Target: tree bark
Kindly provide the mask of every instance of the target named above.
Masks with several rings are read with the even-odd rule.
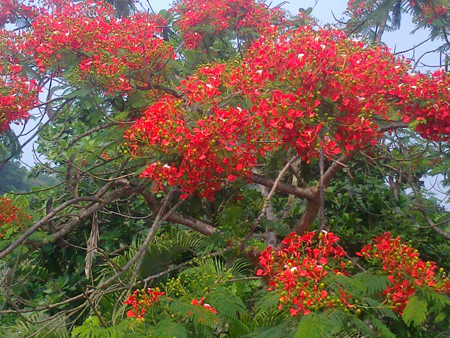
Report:
[[[383,35],[387,25],[388,15],[388,11],[385,15],[380,23],[378,31],[377,30],[376,35],[374,41],[376,44],[380,44],[381,43],[382,35]]]

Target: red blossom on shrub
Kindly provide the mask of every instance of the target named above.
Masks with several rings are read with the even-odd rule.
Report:
[[[401,314],[403,311],[410,296],[417,292],[417,286],[423,286],[428,287],[437,292],[448,294],[450,293],[450,281],[445,277],[436,272],[438,266],[433,262],[426,262],[420,259],[418,251],[407,245],[398,237],[394,238],[390,233],[386,233],[373,239],[373,244],[369,244],[363,247],[357,254],[374,263],[380,263],[383,270],[387,273],[392,286],[390,286],[382,293],[392,302],[393,310]]]
[[[0,3],[0,27],[1,27],[8,23],[13,23],[20,19],[25,19],[23,18],[31,19],[35,17],[38,13],[36,8],[32,6],[24,5],[21,1],[17,0],[2,0]]]
[[[146,309],[154,304],[158,301],[161,296],[165,294],[165,292],[161,292],[159,288],[148,288],[146,292],[142,290],[137,290],[131,295],[129,297],[124,303],[124,304],[133,306],[132,310],[127,311],[127,317],[135,317],[139,319],[143,318],[146,312]]]
[[[12,53],[6,51],[9,49],[17,52],[16,40],[14,34],[5,30],[0,30],[0,133],[5,132],[11,122],[17,123],[21,120],[26,120],[29,115],[29,111],[35,107],[38,102],[38,94],[40,90],[36,80],[30,78],[24,73],[19,59]]]
[[[257,123],[247,110],[232,107],[214,109],[212,115],[200,119],[194,123],[185,118],[186,114],[182,106],[182,101],[166,95],[157,103],[147,109],[144,114],[127,133],[126,137],[131,141],[130,145],[133,156],[146,157],[156,153],[170,155],[173,159],[172,163],[152,162],[140,176],[147,177],[155,183],[154,190],[163,190],[164,184],[181,186],[185,196],[196,194],[212,199],[216,191],[220,190],[224,180],[234,181],[238,177],[244,177],[250,174],[248,169],[256,165],[257,145],[246,143],[252,139]]]
[[[31,217],[30,215],[24,212],[21,208],[14,204],[14,201],[6,197],[0,198],[0,237],[8,237],[16,233],[25,229],[28,224]]]
[[[205,303],[204,302],[204,298],[199,299],[201,300],[193,299],[191,302],[192,305],[199,306],[203,306],[206,310],[211,312],[215,314],[217,314],[217,313],[216,309],[212,308],[209,304]]]

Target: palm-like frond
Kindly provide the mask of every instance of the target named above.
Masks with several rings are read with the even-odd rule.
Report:
[[[29,314],[23,314],[25,319],[18,319],[14,325],[3,325],[0,329],[0,334],[2,337],[15,338],[20,338],[32,336],[36,338],[71,338],[66,326],[66,318],[63,314],[52,318],[45,312],[34,312]]]

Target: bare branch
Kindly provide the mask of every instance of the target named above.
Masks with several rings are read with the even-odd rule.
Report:
[[[277,190],[281,192],[296,196],[302,198],[310,199],[314,199],[315,197],[310,187],[306,188],[302,188],[294,186],[284,182],[279,182],[277,186]],[[260,184],[267,187],[272,188],[275,184],[275,180],[266,177],[255,173],[253,173],[250,179],[253,183]]]
[[[116,125],[116,123],[108,123],[106,124],[100,125],[85,132],[71,139],[70,141],[64,149],[66,151],[71,147],[78,141],[84,137],[85,137],[93,133],[110,127]]]
[[[167,221],[184,225],[202,234],[209,236],[218,231],[215,227],[205,222],[192,217],[173,212],[172,214],[167,217]],[[159,212],[161,207],[157,200],[155,196],[148,191],[144,191],[140,193],[146,201],[148,206],[155,212]]]
[[[0,259],[3,259],[5,257],[20,245],[33,233],[44,225],[48,223],[53,217],[66,208],[71,205],[84,201],[92,201],[97,203],[104,202],[104,201],[98,198],[94,197],[79,197],[70,200],[63,203],[58,207],[54,209],[48,214],[30,228],[23,233],[19,238],[4,250],[0,254]],[[59,236],[54,237],[54,233],[51,237],[56,238],[61,237]]]

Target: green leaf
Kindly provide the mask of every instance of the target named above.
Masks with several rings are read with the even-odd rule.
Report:
[[[391,331],[390,331],[388,327],[379,320],[377,318],[373,318],[371,321],[375,327],[381,335],[382,338],[396,338],[397,336]]]
[[[440,312],[442,313],[439,313],[438,317],[437,315],[434,321],[435,323],[439,323],[440,322],[446,318],[446,314],[444,312]]]
[[[442,308],[448,305],[450,305],[450,300],[445,296],[441,294],[426,287],[422,287],[424,288],[420,288],[420,292],[426,299],[428,301],[433,304],[438,306],[438,308]]]
[[[402,317],[404,321],[408,326],[412,323],[415,327],[425,321],[428,313],[427,308],[427,303],[426,299],[421,298],[416,295],[412,295],[410,298],[403,312]]]
[[[186,328],[182,324],[174,322],[172,322],[168,320],[164,320],[159,322],[152,336],[159,338],[187,338],[188,334]]]
[[[365,322],[356,317],[351,317],[351,322],[352,322],[354,327],[358,329],[360,332],[361,333],[368,337],[377,338],[376,334],[375,334]]]
[[[291,336],[292,328],[292,321],[286,320],[279,324],[260,328],[248,335],[242,336],[244,337],[255,338],[253,337],[262,338],[274,338],[272,337],[280,338],[284,338],[293,337]]]
[[[390,283],[390,282],[387,276],[379,275],[374,275],[368,280],[366,286],[369,293],[370,294],[376,294],[386,289],[386,288]]]
[[[303,316],[297,328],[294,338],[319,338],[324,337],[324,332],[325,327],[321,323],[321,319],[319,315],[315,313],[311,313]]]
[[[246,311],[246,307],[240,298],[232,294],[223,288],[217,288],[217,290],[211,294],[208,298],[208,300],[212,306],[212,307],[216,309],[221,316],[232,319],[237,319],[238,314]]]
[[[327,324],[333,334],[337,334],[341,332],[347,324],[349,315],[344,312],[337,309],[328,309],[330,310],[324,312],[321,316],[325,316]]]
[[[387,317],[391,318],[396,321],[400,319],[399,318],[390,308],[384,307],[383,303],[377,300],[375,300],[371,298],[366,297],[362,300],[366,303],[380,316],[384,317],[382,318],[387,318]]]

